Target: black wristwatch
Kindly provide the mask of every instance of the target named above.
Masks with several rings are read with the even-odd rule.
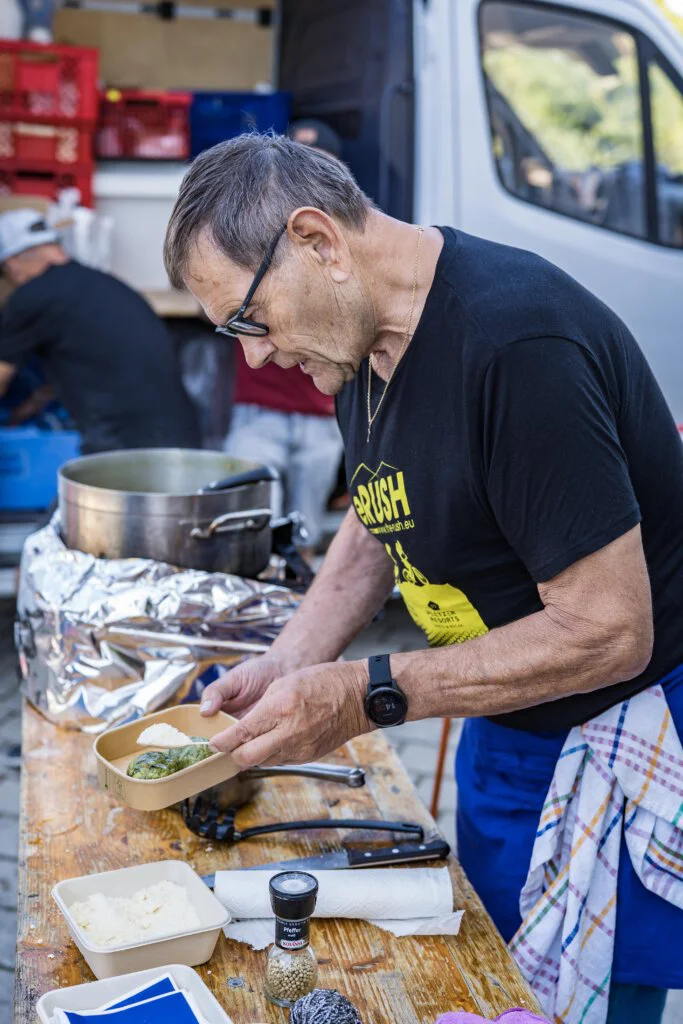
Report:
[[[368,719],[380,728],[385,728],[400,725],[405,721],[408,708],[407,698],[391,675],[389,654],[372,656],[368,659],[369,673],[369,680],[365,701],[365,709]]]

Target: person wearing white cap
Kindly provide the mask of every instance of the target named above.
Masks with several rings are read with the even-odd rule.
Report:
[[[120,448],[159,447],[198,447],[199,434],[193,406],[183,387],[171,339],[164,325],[140,295],[116,278],[73,261],[60,243],[59,234],[37,210],[23,208],[0,213],[0,267],[4,276],[15,288],[2,311],[0,326],[0,394],[4,394],[19,367],[33,354],[40,358],[45,376],[72,417],[82,437],[82,449],[85,454]]]
[[[8,211],[0,216],[0,263],[7,264],[6,274],[16,283],[24,283],[26,270],[22,271],[21,265],[36,259],[36,248],[47,245],[56,247],[56,251],[50,255],[58,262],[66,262],[68,258],[59,244],[59,237],[56,230],[48,226],[43,216],[37,210],[27,208]],[[11,264],[6,262],[23,253],[27,254],[25,259]]]

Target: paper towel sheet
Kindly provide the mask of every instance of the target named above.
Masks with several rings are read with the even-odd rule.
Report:
[[[396,935],[458,934],[463,911],[454,912],[452,883],[448,869],[408,868],[404,869],[364,869],[309,872],[319,880],[319,890],[315,917],[363,919]],[[273,941],[274,933],[268,886],[269,879],[278,871],[227,871],[216,873],[215,894],[229,911],[233,920],[225,928],[226,937],[251,944],[253,949],[262,949]]]
[[[394,920],[373,920],[368,923],[399,936],[432,935],[457,935],[459,931],[464,909],[441,917]],[[250,919],[252,920],[233,921],[224,928],[225,937],[249,945],[255,950],[261,950],[272,944],[274,937],[274,918],[262,920]]]

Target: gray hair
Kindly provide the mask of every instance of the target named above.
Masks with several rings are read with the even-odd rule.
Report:
[[[255,271],[265,255],[269,245],[287,222],[291,212],[302,206],[310,206],[321,210],[352,229],[362,233],[372,202],[360,188],[347,167],[331,155],[281,136],[250,133],[221,143],[198,155],[185,176],[168,226],[164,248],[164,262],[173,287],[182,287],[192,246],[204,228],[218,249],[238,265]]]

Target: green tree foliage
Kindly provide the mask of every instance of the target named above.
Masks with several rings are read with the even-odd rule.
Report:
[[[656,159],[658,163],[664,165],[671,174],[678,175],[683,174],[683,97],[671,80],[658,65],[651,65],[649,74]]]
[[[569,171],[583,171],[592,166],[609,167],[642,158],[642,126],[635,47],[630,36],[619,38],[621,54],[615,61],[614,74],[599,75],[585,60],[567,50],[534,48],[519,44],[487,51],[485,58],[485,68],[494,85],[506,98],[525,127],[532,133],[555,164]]]

